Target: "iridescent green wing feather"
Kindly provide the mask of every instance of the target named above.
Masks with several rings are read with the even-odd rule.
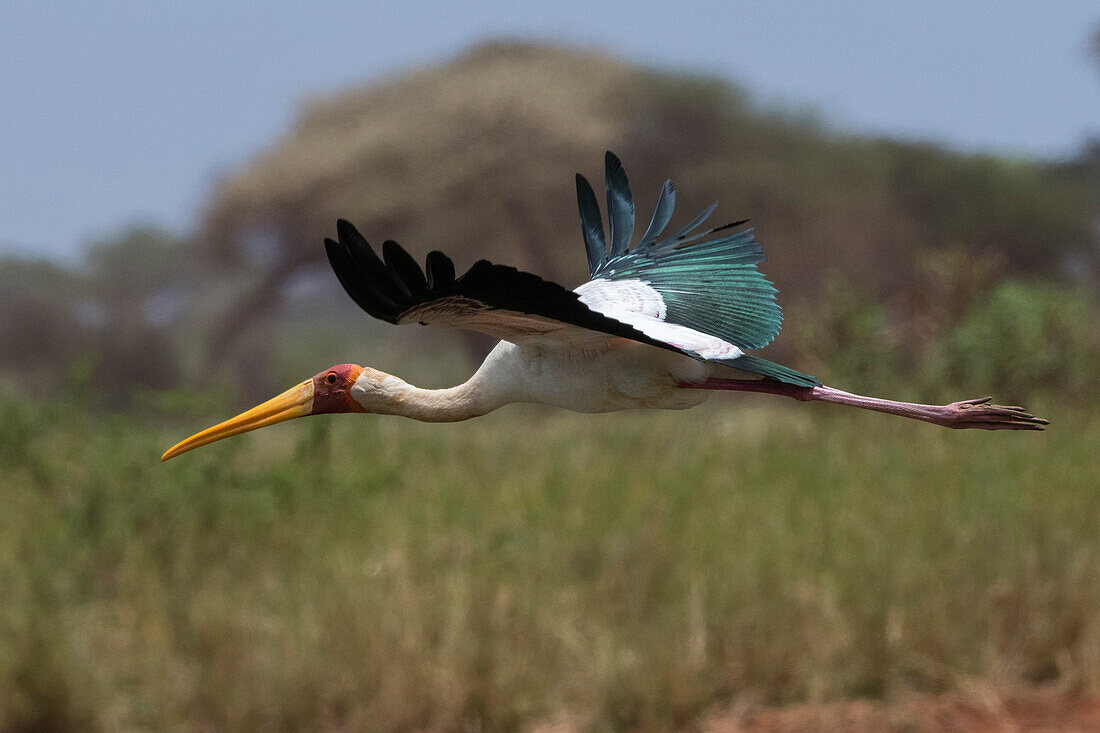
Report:
[[[752,229],[732,231],[745,221],[696,232],[716,207],[711,206],[682,229],[667,238],[658,239],[672,218],[675,202],[675,189],[670,181],[664,184],[652,221],[636,246],[629,248],[628,237],[634,226],[634,208],[627,178],[616,156],[607,152],[607,182],[612,238],[609,252],[604,243],[595,196],[589,195],[580,205],[592,279],[634,279],[644,281],[660,293],[668,310],[665,319],[719,337],[743,349],[759,349],[770,343],[780,331],[783,316],[776,299],[776,289],[755,266],[764,259],[761,243],[754,238]]]
[[[592,279],[643,281],[662,295],[666,310],[664,319],[722,339],[742,349],[759,349],[769,344],[781,330],[782,312],[776,300],[777,289],[755,266],[765,259],[760,241],[755,240],[752,229],[737,230],[747,219],[704,231],[697,231],[716,208],[712,205],[671,236],[659,238],[671,220],[675,206],[676,192],[671,180],[663,185],[652,220],[637,244],[632,249],[628,243],[633,232],[635,208],[626,175],[618,158],[609,151],[605,157],[606,183],[611,239],[610,248],[604,239],[602,223],[595,196],[586,180],[578,175],[579,205]],[[819,383],[817,379],[753,355],[722,362],[737,368],[789,383],[811,386]]]

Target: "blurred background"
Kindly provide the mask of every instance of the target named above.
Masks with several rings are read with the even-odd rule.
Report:
[[[668,729],[779,704],[954,692],[986,701],[1036,686],[1069,695],[1100,693],[1100,417],[1100,16],[1092,2],[1062,2],[1055,13],[999,3],[634,4],[620,7],[568,1],[539,9],[486,2],[445,9],[427,1],[375,8],[354,3],[21,5],[5,10],[0,47],[0,571],[0,728],[14,730],[155,728],[216,729]],[[159,453],[176,441],[336,362],[366,363],[427,387],[461,382],[492,344],[484,338],[376,323],[349,302],[325,263],[321,242],[343,216],[374,242],[393,237],[419,257],[438,247],[464,268],[481,256],[575,286],[586,278],[572,174],[600,181],[605,148],[623,158],[641,216],[648,216],[664,178],[677,182],[681,222],[716,200],[721,220],[752,217],[787,319],[768,356],[850,391],[939,403],[987,394],[1053,420],[1046,434],[970,434],[758,396],[732,397],[687,413],[578,416],[517,405],[467,424],[436,427],[372,417],[319,418],[235,439],[161,465]]]

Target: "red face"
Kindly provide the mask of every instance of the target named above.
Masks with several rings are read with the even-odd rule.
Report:
[[[366,411],[351,397],[350,390],[363,371],[363,367],[352,364],[342,364],[329,368],[313,377],[314,393],[311,414],[358,412]]]

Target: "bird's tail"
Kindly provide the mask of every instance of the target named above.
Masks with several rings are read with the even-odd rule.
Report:
[[[756,374],[784,383],[802,387],[813,387],[823,385],[820,381],[814,377],[756,356],[743,355],[733,359],[727,359],[715,360],[716,362],[739,370]]]

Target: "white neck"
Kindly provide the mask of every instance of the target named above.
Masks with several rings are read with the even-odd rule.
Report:
[[[365,371],[352,389],[352,397],[370,413],[398,415],[426,422],[452,422],[465,420],[485,414],[501,406],[502,402],[490,398],[481,387],[480,380],[473,378],[460,385],[444,389],[425,389],[414,386],[397,377],[372,370],[369,376]]]

